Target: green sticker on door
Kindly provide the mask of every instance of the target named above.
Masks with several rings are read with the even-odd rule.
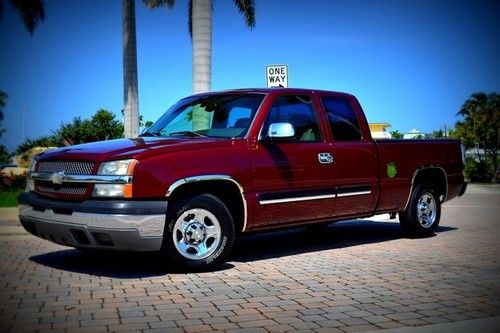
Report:
[[[387,174],[389,178],[394,178],[396,176],[397,172],[397,168],[393,161],[387,164]]]

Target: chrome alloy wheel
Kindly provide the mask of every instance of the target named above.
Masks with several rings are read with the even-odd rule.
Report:
[[[418,221],[423,228],[429,228],[435,223],[437,214],[437,205],[434,196],[428,192],[424,192],[418,201],[417,208],[417,215]]]
[[[196,208],[188,210],[179,216],[173,228],[172,236],[175,247],[180,254],[186,258],[194,260],[198,260],[206,258],[213,254],[217,248],[221,240],[221,229],[219,221],[212,213],[204,209]]]

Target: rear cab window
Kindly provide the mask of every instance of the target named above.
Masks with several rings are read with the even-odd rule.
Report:
[[[329,125],[333,136],[334,141],[358,141],[362,140],[362,132],[355,112],[350,101],[345,98],[334,96],[322,96],[320,99],[327,116]]]

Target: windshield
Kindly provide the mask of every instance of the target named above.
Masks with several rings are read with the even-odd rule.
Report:
[[[247,132],[251,122],[265,96],[264,94],[234,93],[222,93],[213,95],[197,96],[191,96],[180,101],[169,109],[160,119],[144,132],[141,136],[150,136],[173,137],[179,136],[194,137],[213,137],[228,138],[243,137]]]

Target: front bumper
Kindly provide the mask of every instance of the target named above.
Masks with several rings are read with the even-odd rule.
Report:
[[[33,235],[60,244],[78,248],[122,250],[131,251],[157,251],[161,249],[167,206],[167,201],[98,200],[89,200],[82,202],[61,202],[40,197],[33,193],[25,192],[19,198],[19,219],[24,228]]]

